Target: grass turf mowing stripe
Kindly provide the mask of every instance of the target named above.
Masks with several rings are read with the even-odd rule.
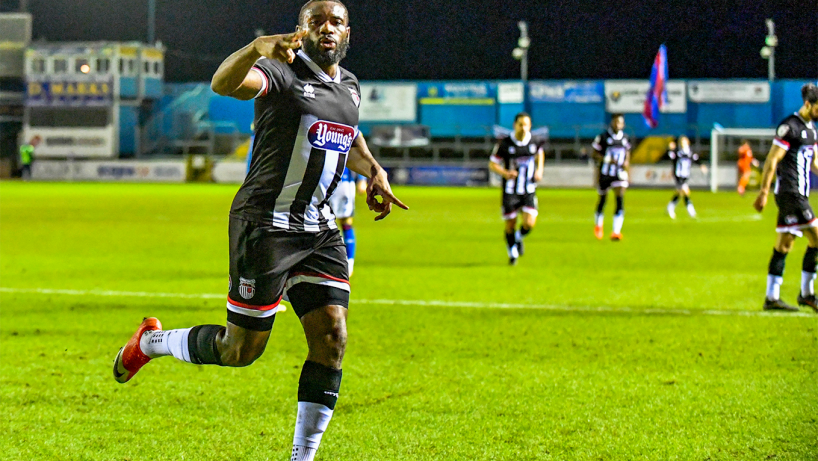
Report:
[[[451,307],[493,309],[537,309],[567,312],[608,313],[619,313],[653,315],[671,315],[688,316],[697,315],[720,316],[771,316],[794,317],[813,317],[814,314],[799,312],[792,313],[780,312],[725,310],[654,309],[634,309],[625,307],[589,306],[575,306],[544,304],[486,303],[431,300],[400,300],[378,299],[352,299],[353,302],[368,304],[433,307]],[[197,294],[100,290],[84,290],[0,287],[0,293],[35,294],[78,296],[92,296],[155,298],[199,299],[226,299],[226,294],[201,293]]]

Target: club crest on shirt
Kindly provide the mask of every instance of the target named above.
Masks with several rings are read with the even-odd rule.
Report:
[[[245,299],[250,299],[254,296],[255,292],[255,279],[246,279],[240,276],[239,294]]]
[[[355,105],[359,107],[360,105],[361,99],[356,89],[352,88],[348,88],[350,92],[352,98]]]
[[[303,96],[309,98],[315,99],[315,90],[313,86],[308,83],[304,85],[304,91]]]
[[[315,122],[309,127],[307,135],[310,144],[315,148],[344,153],[347,153],[350,149],[355,136],[355,129],[349,126],[333,122],[319,120]]]

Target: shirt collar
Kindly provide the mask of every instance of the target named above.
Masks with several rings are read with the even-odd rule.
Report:
[[[518,146],[523,146],[529,143],[531,139],[531,135],[532,136],[530,132],[526,133],[523,140],[521,141],[517,140],[517,139],[514,133],[512,132],[511,136],[510,136],[514,144]]]
[[[341,70],[340,65],[337,72],[335,78],[331,77],[313,61],[311,59],[303,50],[299,49],[297,55],[304,60],[307,66],[315,73],[318,78],[324,82],[329,83],[331,82],[336,83],[341,83]]]
[[[612,138],[617,140],[622,139],[624,133],[622,132],[624,131],[618,131],[615,133],[610,129],[612,128],[608,128],[608,132],[611,136]]]

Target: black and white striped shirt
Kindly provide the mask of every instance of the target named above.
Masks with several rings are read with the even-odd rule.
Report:
[[[508,170],[516,170],[518,174],[515,179],[503,179],[503,193],[513,195],[524,195],[536,192],[537,184],[533,177],[537,167],[536,160],[543,147],[544,141],[528,132],[522,141],[517,140],[514,134],[500,140],[496,145],[491,155],[490,160]]]
[[[336,228],[334,214],[328,202],[343,174],[348,154],[355,138],[359,135],[358,122],[358,109],[360,102],[360,89],[357,77],[340,67],[335,78],[331,78],[303,52],[299,51],[293,63],[287,64],[264,58],[260,59],[251,69],[262,76],[263,86],[255,100],[255,117],[256,135],[248,175],[235,197],[231,209],[232,216],[292,231],[315,232]]]
[[[602,160],[600,163],[600,176],[606,176],[618,178],[620,174],[624,169],[624,164],[627,158],[627,153],[632,148],[628,137],[622,130],[614,134],[610,128],[596,137],[592,144],[592,148],[602,155]]]
[[[776,180],[774,190],[774,194],[799,194],[808,198],[810,190],[810,170],[814,156],[818,154],[818,132],[813,121],[806,122],[799,114],[796,113],[786,118],[778,127],[772,143],[786,150],[785,156],[778,164],[776,170]]]
[[[699,163],[700,161],[698,154],[694,153],[689,149],[685,150],[685,149],[680,148],[674,151],[672,150],[668,152],[668,155],[673,162],[673,174],[676,179],[688,179],[690,176],[692,165],[694,163]]]

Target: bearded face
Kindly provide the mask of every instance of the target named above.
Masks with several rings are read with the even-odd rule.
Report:
[[[349,47],[349,38],[347,34],[336,43],[332,37],[322,35],[316,40],[312,40],[311,36],[305,37],[303,44],[305,53],[317,64],[321,67],[328,67],[338,63],[345,58]]]
[[[345,57],[349,46],[348,12],[342,4],[330,1],[316,2],[308,7],[302,14],[301,28],[307,30],[308,34],[303,39],[303,50],[315,63],[324,68],[337,64]]]

